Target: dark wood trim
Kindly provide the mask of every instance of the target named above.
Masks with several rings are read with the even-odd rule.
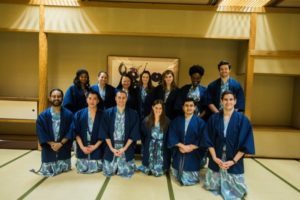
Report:
[[[250,50],[250,55],[253,57],[270,58],[282,58],[299,59],[300,57],[300,51],[287,50],[281,51],[273,51],[255,50]]]
[[[0,95],[0,100],[16,101],[27,101],[38,102],[38,98],[26,97],[1,97]]]

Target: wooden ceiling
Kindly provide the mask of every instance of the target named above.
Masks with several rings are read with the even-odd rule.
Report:
[[[181,6],[198,6],[196,7],[202,6],[208,8],[213,8],[219,11],[227,11],[250,12],[263,12],[267,9],[278,8],[296,8],[298,11],[300,7],[300,0],[81,0],[81,2],[90,2],[109,3],[122,4],[126,3],[133,4],[144,4],[174,6],[174,5]]]
[[[50,6],[70,6],[74,7],[87,6],[117,7],[138,8],[163,9],[198,10],[210,10],[224,12],[263,12],[270,11],[281,12],[283,9],[283,12],[289,12],[300,13],[300,0],[0,0],[0,3],[20,3],[25,4],[38,5],[42,4]]]
[[[192,4],[196,5],[217,6],[237,6],[258,7],[279,7],[296,8],[300,8],[300,0],[80,0],[83,1],[106,2],[125,3],[142,3],[163,4],[178,4],[185,5]]]

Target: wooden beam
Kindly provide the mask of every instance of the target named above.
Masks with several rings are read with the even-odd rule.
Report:
[[[253,89],[254,69],[254,59],[251,55],[250,52],[255,49],[256,35],[257,15],[256,13],[251,13],[250,22],[250,36],[248,46],[247,64],[246,68],[245,85],[245,99],[246,103],[245,110],[245,114],[250,120],[251,118],[251,111],[252,97]]]
[[[286,51],[273,51],[255,50],[250,50],[250,55],[253,57],[270,58],[284,58],[295,59],[299,59],[300,57],[300,51],[284,50]]]
[[[36,120],[26,119],[5,119],[1,118],[0,121],[0,123],[20,123],[25,124],[23,123],[28,124],[35,124],[36,122]]]
[[[46,6],[69,7],[102,7],[121,8],[125,8],[148,9],[155,9],[176,10],[180,10],[203,11],[221,12],[240,13],[250,12],[265,13],[265,12],[272,13],[300,13],[300,8],[296,7],[292,8],[278,7],[264,7],[256,9],[257,8],[253,9],[245,7],[224,6],[218,7],[217,5],[220,0],[216,1],[216,3],[212,0],[209,5],[196,4],[162,3],[135,2],[112,2],[102,1],[104,2],[96,1],[76,1],[64,0],[66,1],[61,0],[61,1],[54,0],[52,1],[47,1],[43,4]],[[42,0],[1,0],[0,5],[1,3],[10,4],[24,4],[33,6],[37,6],[41,5]]]
[[[47,100],[47,61],[48,45],[47,36],[45,32],[44,33],[45,18],[45,14],[44,5],[40,5],[40,11],[39,15],[40,19],[39,23],[40,27],[39,32],[39,90],[38,95],[39,93],[39,113],[43,112],[46,109],[48,101]]]
[[[48,45],[47,36],[45,32],[44,33],[45,23],[45,8],[43,4],[40,5],[39,14],[39,18],[40,16],[39,23],[39,93],[38,91],[39,99],[39,113],[43,112],[47,107],[48,100],[47,99],[47,63]],[[41,150],[41,146],[38,142],[38,150]]]

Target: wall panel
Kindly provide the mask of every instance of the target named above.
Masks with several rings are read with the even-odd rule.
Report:
[[[139,9],[121,8],[93,7],[67,8],[57,7],[46,7],[46,23],[45,28],[46,32],[72,33],[95,34],[124,35],[136,35],[169,36],[212,38],[221,38],[246,39],[249,37],[250,15],[238,13],[218,13],[207,11],[170,10]]]

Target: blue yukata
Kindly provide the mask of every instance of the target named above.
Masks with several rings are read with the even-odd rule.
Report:
[[[86,94],[84,94],[88,91],[85,91],[81,88],[78,87],[74,85],[73,85],[68,88],[64,97],[62,106],[63,106],[68,109],[74,114],[78,111],[82,109],[87,107],[86,98]]]
[[[119,149],[125,146],[128,140],[131,139],[133,142],[128,148],[122,156],[118,157],[114,156],[107,144],[104,155],[103,172],[105,176],[110,177],[116,174],[125,177],[130,178],[134,174],[136,167],[134,161],[134,153],[136,141],[140,139],[139,130],[139,122],[138,115],[136,111],[129,108],[125,108],[124,112],[120,114],[116,106],[105,111],[104,117],[101,126],[102,128],[101,137],[103,140],[110,139],[113,147],[116,149]]]
[[[255,154],[254,141],[252,127],[248,119],[241,113],[234,111],[229,121],[224,121],[223,112],[213,114],[209,120],[207,126],[205,133],[205,140],[204,140],[206,147],[214,147],[216,154],[216,156],[224,161],[233,160],[234,156],[240,151],[246,154]],[[227,170],[220,169],[218,165],[214,162],[210,156],[208,167],[209,168],[207,172],[204,184],[205,188],[214,192],[214,193],[221,194],[225,200],[236,199],[241,199],[247,192],[247,188],[244,181],[244,168],[243,157],[234,165]]]
[[[207,105],[206,104],[206,87],[199,85],[197,87],[193,88],[191,84],[188,84],[184,86],[179,90],[179,94],[176,100],[176,109],[181,111],[181,114],[183,114],[182,109],[183,103],[186,98],[192,98],[196,103],[196,107],[195,114],[198,115],[202,112],[206,110]]]
[[[48,177],[57,175],[57,174],[71,170],[71,152],[72,140],[73,138],[70,129],[73,117],[73,114],[68,110],[62,107],[60,113],[55,113],[51,107],[40,114],[36,122],[36,129],[39,142],[42,148],[42,164],[38,174]],[[59,149],[58,152],[53,151],[50,145],[46,142],[60,142],[64,138],[70,139]]]
[[[217,109],[222,109],[222,106],[220,101],[221,97],[221,95],[225,90],[229,90],[233,92],[236,96],[237,102],[235,106],[235,109],[242,112],[243,111],[245,110],[245,99],[244,92],[239,82],[231,78],[229,78],[227,83],[223,83],[221,79],[222,78],[219,78],[208,85],[207,90],[207,105],[212,104],[214,104]]]
[[[146,116],[150,114],[152,106],[153,98],[153,92],[151,91],[147,91],[143,86],[139,86],[137,90],[138,92],[137,96],[138,104],[138,109],[139,119],[142,121]]]
[[[95,145],[100,139],[100,126],[102,115],[103,114],[101,110],[97,110],[94,120],[93,121],[91,117],[87,107],[77,112],[75,115],[72,127],[74,135],[80,137],[84,146]],[[85,154],[80,148],[77,143],[76,153],[77,159],[76,164],[76,168],[78,173],[93,173],[98,172],[102,170],[102,163],[104,147],[103,142],[99,147],[89,154]]]
[[[162,85],[159,85],[153,90],[154,100],[159,99],[163,100],[165,108],[165,112],[168,118],[171,120],[175,119],[178,115],[179,114],[179,110],[176,109],[176,99],[178,95],[179,91],[179,89],[177,88],[175,88],[171,91],[165,91]]]
[[[146,123],[147,117],[143,122],[141,126],[141,133],[142,143],[144,147],[142,162],[142,164],[138,169],[144,173],[148,175],[158,176],[162,176],[168,169],[169,171],[170,163],[170,151],[167,147],[167,128],[163,131],[162,131],[159,123],[155,126],[151,128],[146,127]],[[168,127],[169,121],[165,122],[167,123],[166,127]]]
[[[168,147],[172,149],[172,172],[176,179],[183,185],[193,185],[199,182],[199,173],[201,160],[203,159],[206,150],[199,148],[189,153],[181,153],[176,145],[180,143],[187,145],[193,144],[199,147],[202,142],[204,138],[205,122],[200,118],[193,114],[191,117],[187,119],[183,116],[180,116],[171,122],[168,133]]]
[[[99,108],[103,110],[107,109],[111,107],[114,107],[116,103],[115,102],[115,88],[107,83],[103,91],[98,84],[94,84],[96,85],[91,86],[91,90],[95,91],[99,93],[101,99],[98,105],[98,109]]]

